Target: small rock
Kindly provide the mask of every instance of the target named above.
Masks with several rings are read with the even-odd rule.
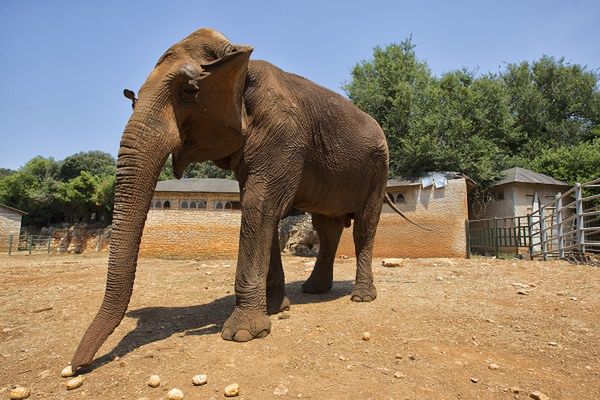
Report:
[[[158,388],[156,387],[160,386],[160,376],[156,375],[152,375],[148,378],[147,382],[148,386],[152,387],[153,388]]]
[[[498,364],[494,363],[490,363],[492,364],[489,364],[488,368],[491,370],[496,370],[500,368]]]
[[[83,383],[83,378],[82,376],[78,376],[67,381],[66,386],[67,390],[72,390],[80,387]]]
[[[72,377],[74,374],[73,370],[71,365],[66,366],[61,372],[61,376],[64,377]]]
[[[290,313],[286,312],[283,312],[278,315],[278,319],[281,320],[289,319],[290,317]]]
[[[416,356],[418,355],[409,355],[409,359],[413,361],[416,361],[418,357]]]
[[[519,394],[521,391],[519,387],[513,387],[515,386],[512,387],[511,386],[509,390],[514,394]]]
[[[273,393],[274,395],[279,396],[283,396],[287,394],[288,393],[288,389],[284,386],[282,384],[278,384]]]
[[[401,378],[405,378],[406,376],[406,374],[402,372],[398,371],[396,371],[393,376],[396,378],[400,379]]]
[[[206,384],[208,379],[206,374],[199,374],[192,377],[192,381],[195,386],[200,386]]]
[[[396,354],[395,357],[395,359],[401,359],[404,357],[400,354]]]
[[[479,379],[480,378],[472,377],[470,378],[471,382],[476,383],[480,382],[479,381]]]
[[[340,255],[339,258],[341,259],[345,259],[345,260],[349,259],[349,257],[345,255]]]
[[[224,395],[227,397],[235,397],[239,395],[240,393],[240,388],[238,384],[236,383],[234,383],[229,385],[224,388]]]
[[[339,360],[344,361],[348,360],[347,359],[345,356],[341,355],[339,356]]]
[[[528,295],[531,293],[527,290],[523,289],[519,289],[517,292],[517,294],[522,295]]]
[[[570,300],[575,301],[579,300],[576,298],[578,297],[570,297]]]
[[[437,279],[435,280],[439,281],[443,281],[445,279],[441,276],[439,276],[435,278]]]
[[[11,391],[10,395],[10,399],[13,400],[19,400],[26,399],[30,397],[31,393],[29,389],[21,386],[17,386]]]
[[[403,259],[393,258],[389,258],[387,259],[383,259],[382,262],[382,266],[392,268],[402,267],[404,262],[404,260]]]
[[[371,337],[371,336],[370,332],[366,331],[368,332],[363,332],[362,336],[362,340],[367,341],[369,341]]]
[[[532,399],[537,400],[550,400],[550,398],[545,394],[539,391],[533,391],[535,392],[531,392],[529,397]]]
[[[173,387],[167,394],[167,399],[170,400],[181,400],[184,398],[184,394],[180,389],[174,388]]]
[[[548,342],[549,347],[550,346],[554,346],[554,347],[558,346],[558,343],[553,341],[552,341]]]

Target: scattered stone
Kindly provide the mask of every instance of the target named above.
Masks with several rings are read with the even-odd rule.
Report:
[[[288,389],[284,386],[282,384],[278,384],[275,389],[273,393],[276,396],[284,396],[288,393]]]
[[[578,297],[570,297],[570,300],[575,301],[579,300],[576,298]]]
[[[346,255],[340,255],[339,257],[340,259],[344,259],[346,260],[350,258]]]
[[[416,356],[418,355],[409,355],[409,359],[412,361],[416,361],[418,357]]]
[[[10,399],[13,400],[19,400],[26,399],[30,397],[31,393],[29,389],[21,386],[17,386],[11,391],[10,395]]]
[[[439,276],[435,278],[437,279],[435,280],[439,281],[443,281],[445,279],[441,276]]]
[[[170,400],[181,400],[184,398],[184,394],[180,389],[174,388],[173,387],[167,394],[167,399]]]
[[[496,370],[500,368],[498,364],[494,363],[490,363],[492,364],[489,364],[488,368],[491,370]]]
[[[199,374],[192,377],[192,379],[193,385],[198,386],[204,385],[207,383],[208,379],[207,375],[205,374]]]
[[[477,383],[479,382],[479,378],[473,377],[470,378],[470,379],[472,383]]]
[[[554,341],[552,341],[548,342],[549,347],[550,346],[554,346],[554,347],[558,346],[558,343]]]
[[[400,379],[401,378],[405,378],[406,376],[406,374],[402,372],[398,371],[396,371],[393,376],[396,378]]]
[[[528,295],[531,293],[527,290],[523,289],[519,289],[517,292],[517,294],[522,295]]]
[[[290,313],[286,312],[283,312],[279,314],[278,317],[279,320],[289,319],[290,317]]]
[[[68,390],[72,390],[80,387],[83,383],[83,378],[82,376],[78,376],[67,381],[66,385],[66,389]]]
[[[344,361],[348,360],[347,359],[345,356],[341,355],[339,356],[339,360]]]
[[[509,390],[514,394],[519,394],[521,392],[520,388],[516,387],[513,386],[512,388],[511,386]]]
[[[235,397],[239,395],[240,393],[240,388],[238,384],[236,383],[234,383],[229,385],[224,388],[224,395],[227,397]]]
[[[74,374],[73,370],[71,365],[66,366],[61,372],[61,376],[64,377],[72,377]]]
[[[369,341],[371,337],[371,336],[370,332],[366,331],[367,332],[363,332],[362,336],[362,340],[365,341]]]
[[[385,267],[393,268],[402,267],[404,262],[404,259],[394,258],[390,258],[386,259],[382,259],[382,266]]]
[[[549,396],[539,391],[533,391],[535,392],[531,392],[529,397],[532,399],[537,400],[550,400]]]
[[[152,375],[148,378],[147,382],[148,386],[152,387],[153,388],[157,388],[159,385],[160,387],[160,380],[161,382],[160,376],[156,375]]]
[[[403,359],[403,356],[400,354],[396,354],[395,357],[397,359]]]

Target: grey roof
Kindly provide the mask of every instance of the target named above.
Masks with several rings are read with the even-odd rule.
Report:
[[[501,181],[497,182],[495,186],[511,183],[521,183],[542,184],[547,185],[568,186],[572,186],[565,182],[553,178],[547,175],[524,168],[519,167],[515,167],[503,171],[504,177]]]
[[[28,213],[18,209],[11,207],[8,206],[0,203],[0,207],[13,211],[19,213],[23,215],[28,215]]]
[[[157,192],[198,192],[221,193],[240,193],[238,182],[233,180],[213,178],[185,178],[180,180],[169,180],[157,182],[155,190]]]

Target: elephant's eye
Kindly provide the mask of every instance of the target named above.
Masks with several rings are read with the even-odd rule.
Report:
[[[185,104],[189,104],[195,102],[198,91],[198,90],[195,86],[188,83],[187,83],[183,85],[183,86],[180,90],[180,94],[179,96],[181,101]]]

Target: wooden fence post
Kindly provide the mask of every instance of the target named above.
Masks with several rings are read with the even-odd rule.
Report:
[[[533,260],[533,247],[532,226],[532,221],[531,214],[527,214],[527,236],[529,252],[529,256],[530,260]]]
[[[555,195],[556,202],[555,215],[555,221],[557,225],[557,233],[558,249],[558,253],[559,259],[564,259],[564,247],[563,228],[562,224],[563,220],[562,203],[562,195],[560,192]]]
[[[13,234],[9,235],[8,244],[8,255],[11,255],[12,251],[12,245],[13,239],[13,235],[11,235]]]
[[[545,229],[545,209],[542,205],[539,210],[540,218],[541,243],[541,247],[543,259],[545,262],[547,259],[547,233]]]
[[[49,236],[47,246],[47,254],[51,254],[51,248],[52,236]]]
[[[495,257],[498,258],[499,258],[499,238],[498,225],[498,221],[497,217],[494,217],[494,224],[493,235],[495,250]]]
[[[585,241],[583,214],[583,206],[581,188],[581,184],[576,182],[575,189],[576,218],[576,239],[579,253],[584,255],[585,249]]]
[[[30,256],[32,253],[32,246],[33,242],[32,237],[30,234],[28,237],[28,251]]]

